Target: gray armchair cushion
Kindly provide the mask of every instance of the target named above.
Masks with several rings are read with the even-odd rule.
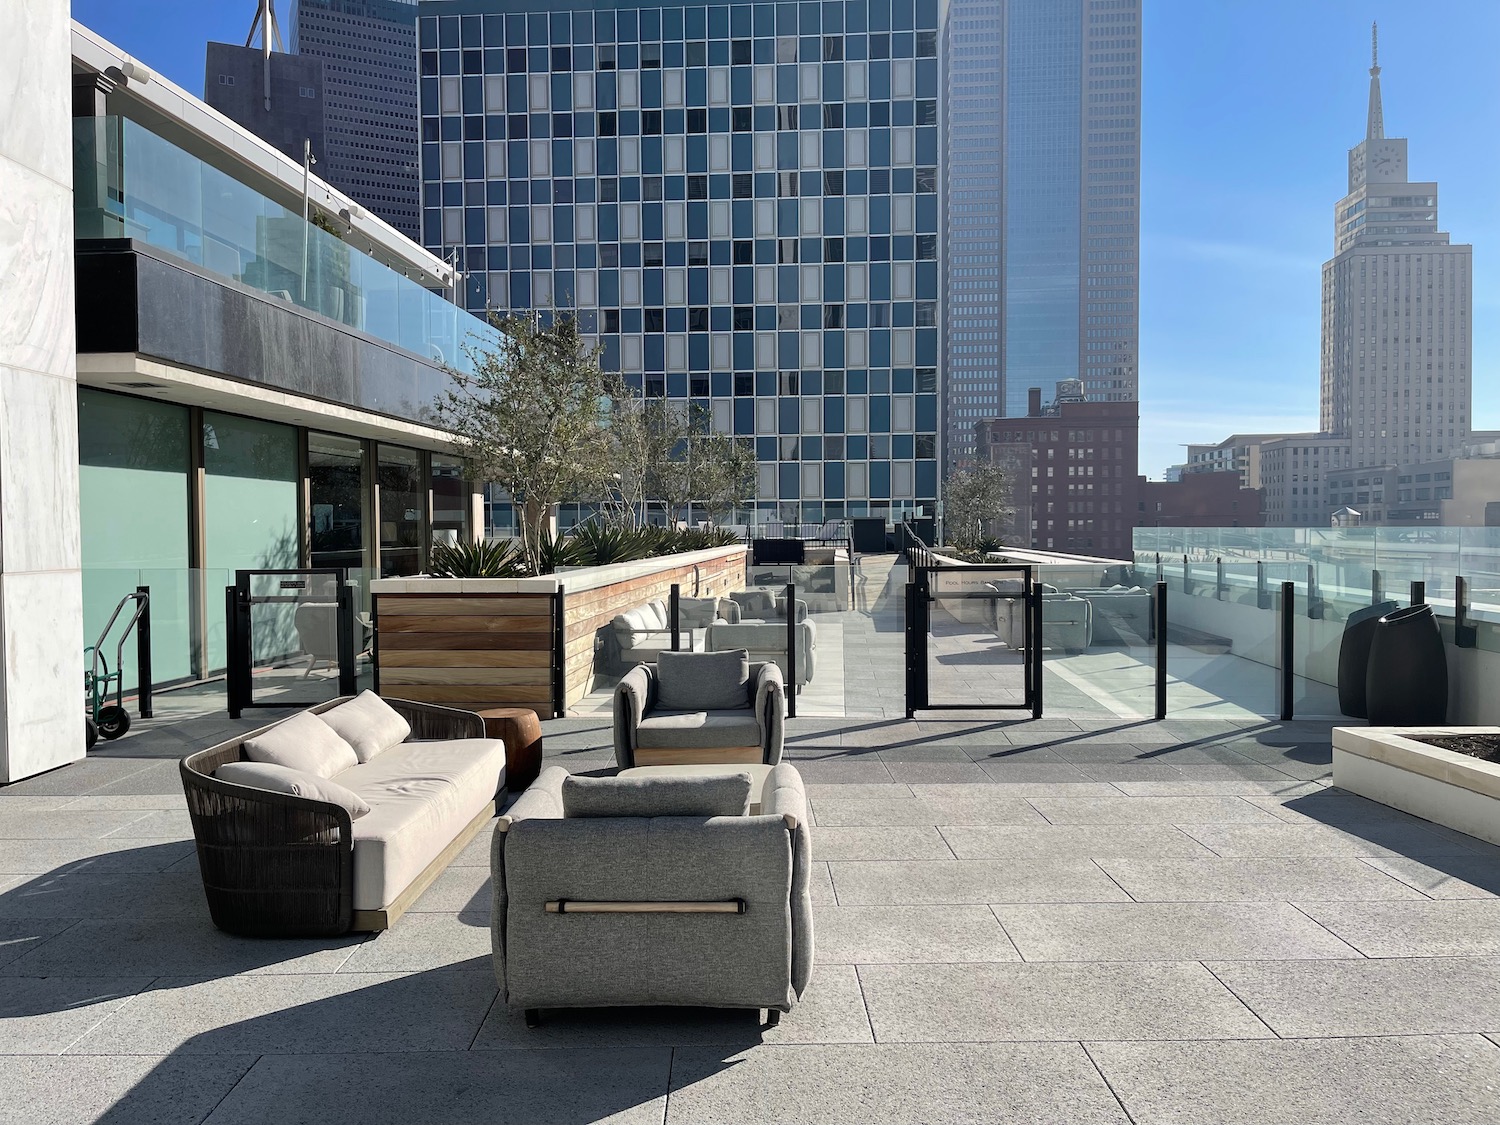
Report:
[[[736,711],[655,711],[638,723],[635,732],[635,748],[640,749],[698,749],[758,746],[762,744],[762,730],[755,714],[748,708],[742,707]]]
[[[776,595],[772,590],[767,589],[738,591],[731,593],[730,597],[740,608],[742,617],[746,619],[763,619],[776,615]]]
[[[765,752],[764,762],[774,764],[781,762],[784,746],[785,696],[784,678],[779,666],[773,662],[766,662],[756,666],[756,693],[753,710],[761,729],[761,744]]]
[[[619,680],[614,694],[613,729],[616,759],[621,769],[634,766],[635,730],[655,703],[656,681],[653,665],[639,664]]]
[[[662,652],[657,659],[658,694],[659,706],[669,710],[722,710],[746,707],[749,676],[748,652],[744,648],[707,653]]]
[[[685,630],[705,628],[719,616],[720,611],[719,598],[687,598],[679,598],[679,628]]]
[[[592,778],[569,776],[561,782],[564,817],[742,816],[748,814],[751,802],[751,776],[747,773],[699,777],[672,777]]]
[[[761,813],[785,817],[792,834],[793,856],[791,903],[793,941],[792,956],[792,985],[799,999],[809,982],[814,958],[814,930],[810,888],[811,840],[807,800],[802,780],[795,768],[788,764],[780,764],[772,771],[765,784],[761,800]]]

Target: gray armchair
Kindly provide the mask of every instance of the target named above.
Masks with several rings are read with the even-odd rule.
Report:
[[[809,820],[804,787],[795,769],[785,763],[772,770],[762,791],[760,815],[747,815],[750,781],[745,774],[714,778],[574,779],[558,766],[547,769],[498,822],[492,844],[492,947],[496,977],[505,1003],[526,1010],[527,1024],[535,1027],[543,1008],[661,1005],[767,1009],[772,1026],[800,999],[810,979],[813,961]]]
[[[702,653],[661,653],[658,664],[640,664],[621,678],[615,690],[613,712],[615,759],[621,770],[638,766],[757,762],[774,765],[781,760],[784,744],[785,688],[782,673],[774,662],[750,662],[745,651]],[[661,667],[669,668],[667,689],[664,695]],[[735,665],[745,670],[744,682],[739,680]]]

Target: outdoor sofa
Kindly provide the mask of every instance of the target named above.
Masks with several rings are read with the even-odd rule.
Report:
[[[670,611],[668,601],[657,599],[613,617],[605,643],[613,648],[612,666],[621,669],[632,667],[639,663],[655,661],[660,652],[672,650]],[[716,621],[735,622],[740,619],[740,607],[729,598],[683,598],[679,599],[679,651],[704,651],[707,628]]]
[[[494,814],[506,784],[505,743],[485,737],[483,720],[474,713],[428,704],[364,694],[338,698],[184,758],[180,768],[211,917],[218,929],[250,936],[323,936],[385,929],[397,919]]]
[[[811,856],[808,807],[800,775],[788,764],[773,767],[759,795],[760,813],[750,816],[752,779],[745,773],[692,777],[573,778],[561,767],[549,767],[498,822],[492,844],[492,945],[495,974],[505,1003],[525,1010],[528,1026],[538,1023],[541,1009],[657,1005],[766,1009],[772,1025],[802,997],[813,968],[814,942],[810,887]]]

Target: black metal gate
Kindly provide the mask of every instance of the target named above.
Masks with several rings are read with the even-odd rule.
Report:
[[[916,565],[906,589],[906,714],[909,719],[919,710],[1024,710],[1037,719],[1042,714],[1041,599],[1029,565],[1009,564],[988,566]]]
[[[308,569],[238,570],[235,585],[226,588],[226,630],[228,706],[231,717],[238,718],[244,708],[301,706],[356,693],[355,595],[344,568]]]

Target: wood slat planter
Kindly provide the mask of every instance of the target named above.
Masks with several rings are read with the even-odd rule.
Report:
[[[722,596],[745,585],[746,549],[734,546],[529,579],[437,579],[424,577],[376,580],[371,585],[375,631],[374,652],[377,690],[410,699],[479,709],[505,705],[533,707],[542,717],[556,717],[588,695],[596,683],[595,657],[598,638],[615,616],[653,600],[666,599],[673,584],[678,584],[684,597]]]

